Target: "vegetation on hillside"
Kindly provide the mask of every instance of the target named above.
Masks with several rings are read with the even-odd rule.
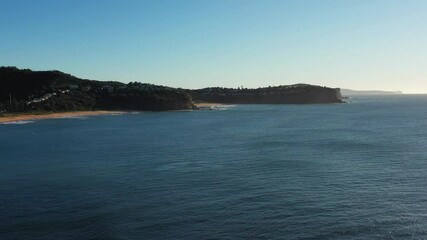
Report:
[[[7,112],[60,111],[93,110],[97,109],[114,110],[149,110],[153,111],[170,110],[190,109],[194,107],[189,93],[180,89],[135,82],[128,83],[99,81],[81,79],[59,71],[34,71],[27,69],[19,69],[15,67],[0,67],[0,77],[2,86],[0,89],[0,112]]]
[[[99,81],[83,79],[58,71],[34,71],[27,69],[19,69],[15,67],[0,67],[0,78],[2,87],[0,89],[0,113],[53,112],[88,110],[145,110],[156,111],[171,110],[194,109],[193,100],[209,102],[226,103],[265,103],[270,104],[295,103],[299,104],[316,103],[336,103],[341,102],[340,90],[331,88],[302,84],[254,89],[240,88],[207,88],[195,90],[187,90],[136,82],[125,83],[110,81]]]

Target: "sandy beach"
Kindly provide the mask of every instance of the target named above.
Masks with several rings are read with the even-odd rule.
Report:
[[[21,114],[10,116],[0,116],[0,123],[6,123],[22,121],[26,121],[46,119],[63,118],[71,117],[90,116],[97,115],[120,114],[125,112],[117,111],[76,111],[74,112],[63,112],[57,113],[35,114]],[[227,106],[230,104],[216,103],[212,103],[202,102],[200,103],[194,103],[198,108],[202,109],[206,109],[219,107],[223,106]]]
[[[89,116],[98,115],[115,114],[122,113],[124,112],[112,111],[78,111],[74,112],[64,112],[58,113],[36,114],[23,114],[21,115],[0,117],[0,123],[4,123],[21,121],[38,120],[42,119],[63,118],[70,117]]]

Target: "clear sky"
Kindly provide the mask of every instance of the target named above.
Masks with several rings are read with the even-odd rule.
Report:
[[[187,88],[198,88],[212,86],[239,87],[253,87],[305,83],[354,89],[401,90],[408,93],[427,92],[427,0],[421,0],[225,0],[166,0],[11,0],[0,0],[0,65],[41,70],[57,69],[80,77],[100,80],[137,81]]]

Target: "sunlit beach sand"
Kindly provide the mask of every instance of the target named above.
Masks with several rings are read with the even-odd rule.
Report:
[[[124,112],[112,111],[77,111],[75,112],[66,112],[58,113],[36,114],[25,114],[13,116],[0,117],[0,123],[22,122],[30,121],[31,120],[49,119],[62,118],[77,117],[90,116],[99,115],[116,114],[120,114]]]

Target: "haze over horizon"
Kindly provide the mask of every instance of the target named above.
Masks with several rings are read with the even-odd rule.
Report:
[[[336,0],[314,1],[303,0],[283,1],[224,1],[123,1],[43,0],[39,1],[21,0],[3,0],[0,8],[1,44],[0,65],[39,70],[55,69],[83,78],[102,80],[113,80],[126,82],[137,81],[183,88],[200,88],[212,86],[237,87],[243,86],[250,88],[301,83],[361,90],[402,91],[406,93],[427,93],[427,87],[427,33],[424,26],[427,22],[427,1],[375,0],[340,1]]]

